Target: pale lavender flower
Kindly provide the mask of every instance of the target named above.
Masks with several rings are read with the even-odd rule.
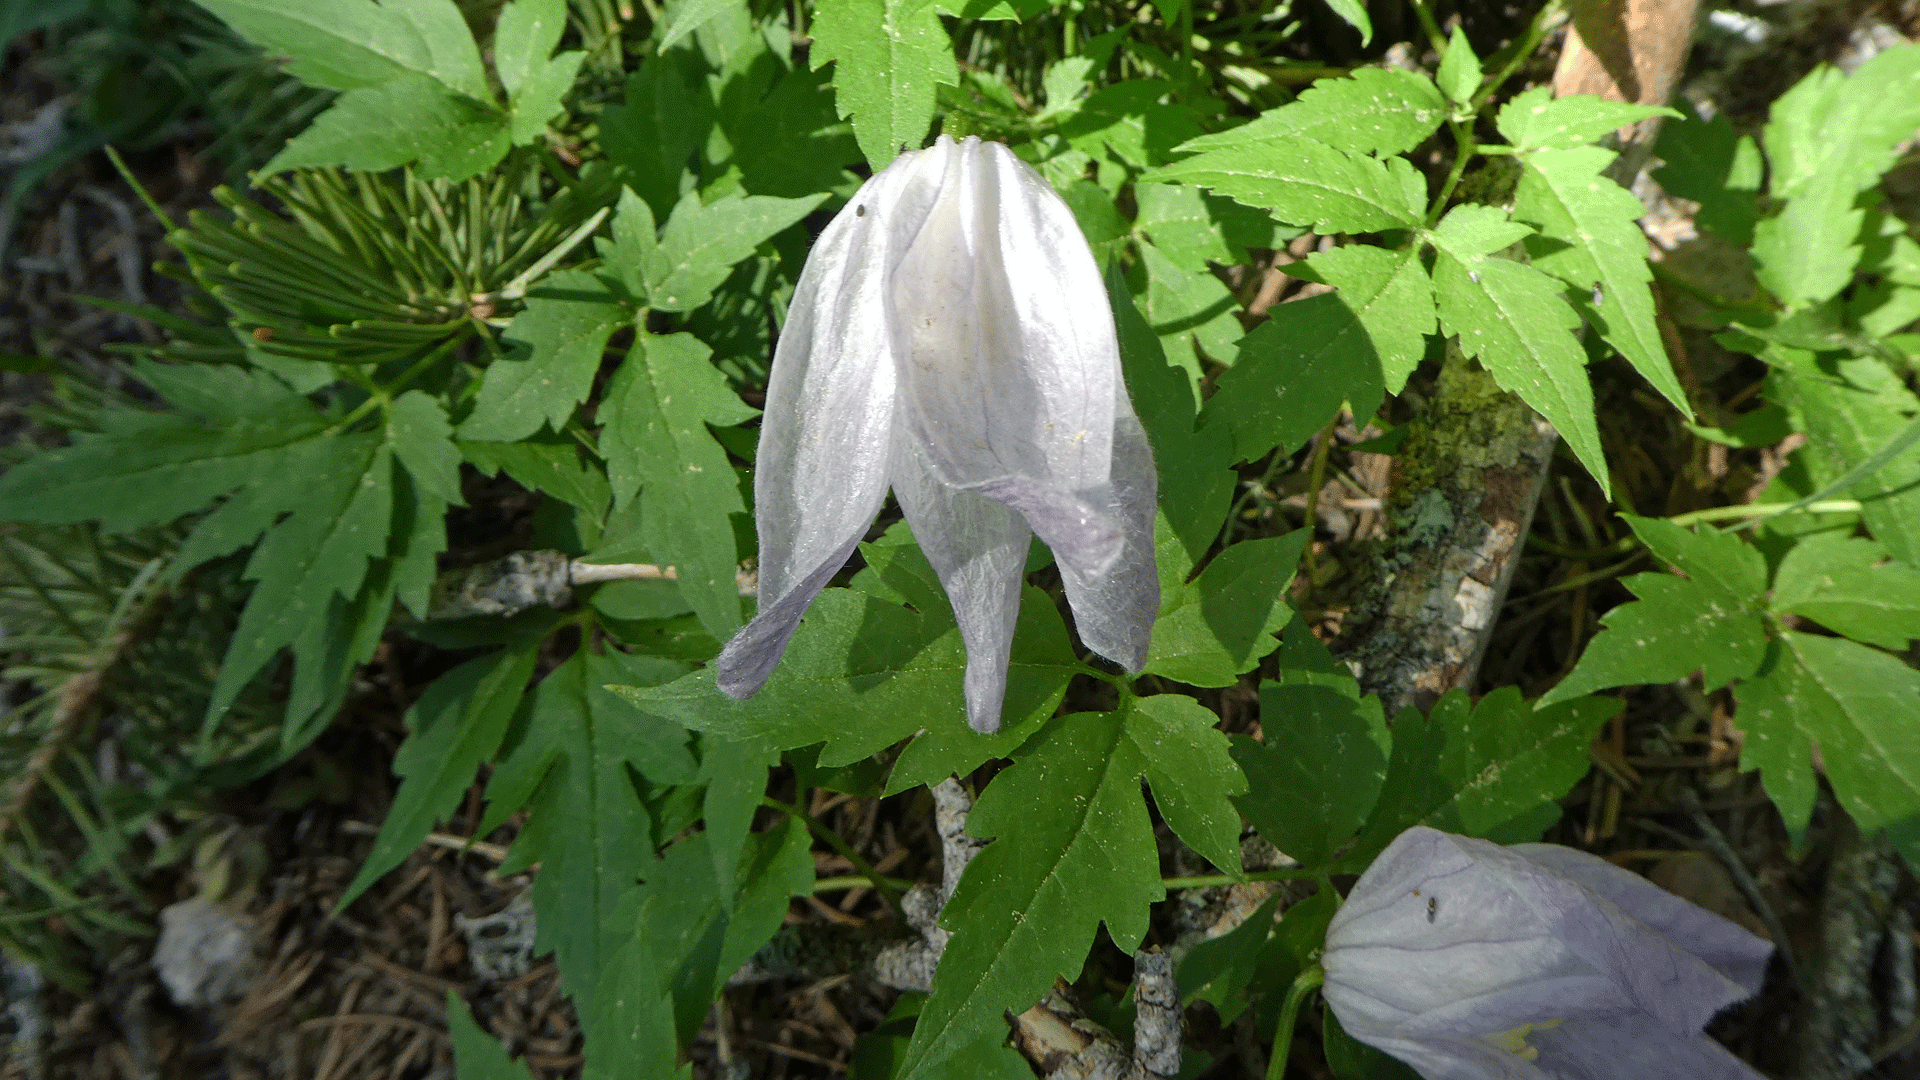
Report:
[[[1431,1080],[1761,1080],[1758,1074],[1701,1031],[1716,1012],[1758,991],[1772,945],[1741,928],[1595,856],[1556,845],[1526,844],[1509,847],[1416,826],[1400,835],[1366,871],[1328,927],[1323,995],[1348,1034],[1404,1061]]]
[[[1122,382],[1114,324],[1099,270],[1070,210],[1042,177],[998,143],[941,137],[933,148],[904,154],[865,183],[820,236],[804,267],[774,356],[756,464],[760,609],[716,660],[718,688],[737,699],[752,695],[768,678],[805,610],[862,539],[891,488],[953,604],[969,657],[964,685],[970,724],[979,732],[997,731],[1030,536],[1037,533],[1056,557],[1081,638],[1091,649],[1135,671],[1144,665],[1159,594],[1151,544],[1156,482],[1151,454]]]

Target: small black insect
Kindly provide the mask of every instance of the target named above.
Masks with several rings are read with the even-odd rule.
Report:
[[[1430,896],[1427,901],[1426,909],[1427,921],[1431,924],[1436,921],[1437,913],[1437,896]]]
[[[864,204],[858,204],[856,207],[856,217],[864,217],[866,210]]]

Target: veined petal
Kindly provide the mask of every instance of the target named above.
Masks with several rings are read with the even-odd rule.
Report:
[[[717,686],[732,697],[748,697],[764,683],[810,602],[847,560],[882,506],[888,486],[896,388],[888,310],[888,267],[902,227],[893,209],[914,177],[911,170],[888,169],[868,181],[822,233],[803,268],[773,359],[756,462],[755,489],[761,606],[756,616],[726,647],[716,662]]]
[[[1047,542],[1056,523],[1085,532],[1102,513],[1112,454],[1114,389],[1119,377],[1117,342],[1101,278],[1071,212],[1041,177],[1000,145],[971,139],[956,147],[944,138],[924,164],[942,166],[937,197],[894,269],[892,290],[904,422],[926,448],[933,468],[950,486],[1012,500]],[[1113,554],[1097,544],[1081,572],[1097,574]],[[1103,537],[1117,537],[1117,529],[1092,525]],[[1079,550],[1056,553],[1077,561]]]
[[[1690,1080],[1763,1080],[1756,1071],[1704,1034],[1681,1035],[1649,1024],[1625,1025],[1616,1020],[1573,1021],[1528,1033],[1524,1041],[1538,1052],[1538,1062],[1560,1076],[1585,1080],[1640,1080],[1668,1077]]]
[[[970,727],[987,735],[999,729],[1027,554],[1032,533],[1021,516],[1004,503],[973,492],[952,489],[935,476],[922,448],[912,439],[896,440],[893,489],[917,541],[938,575],[949,598],[968,653],[964,687]]]
[[[1084,571],[1091,557],[1059,559],[1063,582],[1079,636],[1090,649],[1134,672],[1146,664],[1152,629],[1161,598],[1153,545],[1157,476],[1145,431],[1133,411],[1122,384],[1117,383],[1110,478],[1105,490],[1107,515],[1118,525],[1120,544],[1112,563],[1096,574]],[[1058,559],[1062,549],[1043,534]]]

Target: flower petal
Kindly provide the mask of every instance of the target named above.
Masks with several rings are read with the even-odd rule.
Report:
[[[1680,1035],[1649,1024],[1623,1024],[1615,1020],[1598,1019],[1582,1022],[1570,1021],[1562,1025],[1529,1033],[1525,1041],[1538,1050],[1538,1063],[1556,1077],[1568,1080],[1763,1080],[1759,1073],[1704,1034]]]
[[[970,138],[958,147],[943,139],[944,158],[926,157],[924,167],[942,166],[937,197],[894,269],[892,290],[904,422],[925,447],[934,469],[950,486],[1010,502],[1049,544],[1078,537],[1093,541],[1058,545],[1056,555],[1095,575],[1118,553],[1118,524],[1101,522],[1112,455],[1114,390],[1119,372],[1117,342],[1102,280],[1072,213],[1047,183],[1003,146]]]
[[[1085,558],[1059,559],[1065,590],[1081,640],[1093,651],[1134,672],[1146,666],[1152,628],[1161,601],[1153,541],[1157,477],[1146,435],[1125,394],[1124,386],[1117,384],[1111,476],[1107,489],[1107,514],[1118,523],[1121,543],[1112,564],[1097,574],[1084,573]]]
[[[1668,939],[1684,944],[1687,950],[1745,990],[1745,997],[1760,990],[1774,945],[1727,919],[1672,894],[1640,876],[1589,853],[1553,844],[1520,844],[1510,850],[1606,898]]]
[[[970,727],[987,735],[999,729],[1025,566],[1032,533],[1020,515],[1003,503],[973,492],[953,490],[935,476],[923,450],[911,439],[896,440],[893,489],[920,547],[935,570],[951,602],[966,648],[968,657],[964,685]]]
[[[794,294],[772,364],[756,463],[755,512],[759,541],[760,611],[716,660],[717,685],[732,697],[747,698],[765,682],[808,604],[844,564],[884,503],[897,395],[888,310],[887,271],[898,236],[910,234],[890,209],[915,177],[911,169],[887,169],[867,182],[827,227],[809,255]]]

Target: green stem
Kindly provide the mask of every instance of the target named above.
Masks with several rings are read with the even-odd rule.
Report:
[[[1855,500],[1824,500],[1805,503],[1769,504],[1755,504],[1709,508],[1682,514],[1667,519],[1669,523],[1684,527],[1700,523],[1749,517],[1763,519],[1796,510],[1811,513],[1853,513],[1862,510],[1862,504]]]
[[[1325,974],[1322,965],[1315,963],[1300,974],[1294,981],[1283,1004],[1275,1034],[1273,1047],[1266,1080],[1281,1080],[1284,1074],[1299,1010],[1306,997],[1323,984]]]
[[[1561,0],[1548,0],[1531,22],[1524,38],[1515,43],[1513,53],[1497,74],[1474,95],[1471,102],[1472,110],[1477,112],[1537,49],[1547,33],[1548,22],[1561,10]]]
[[[814,835],[824,841],[839,854],[853,864],[860,874],[886,901],[899,914],[901,890],[895,888],[892,881],[878,873],[872,865],[833,830],[827,828],[801,807],[783,802],[768,796],[763,796],[762,804],[786,814],[805,825]]]
[[[873,881],[863,876],[850,876],[852,875],[817,879],[813,885],[813,894],[818,895],[825,893],[872,887]],[[912,887],[914,883],[902,879],[882,878],[886,882],[903,891]]]
[[[1462,176],[1468,160],[1478,151],[1478,145],[1471,122],[1449,121],[1449,127],[1455,138],[1457,148],[1456,156],[1449,173],[1429,212],[1426,227],[1431,228],[1437,224]]]
[[[350,412],[330,430],[334,432],[344,431],[375,410],[390,405],[394,396],[464,341],[474,332],[471,328],[463,328],[459,333],[427,354],[393,381],[383,386],[368,387],[369,398]]]
[[[1440,29],[1430,8],[1428,0],[1411,0],[1411,5],[1429,38],[1432,45],[1438,55],[1443,59],[1447,50],[1449,39]]]

